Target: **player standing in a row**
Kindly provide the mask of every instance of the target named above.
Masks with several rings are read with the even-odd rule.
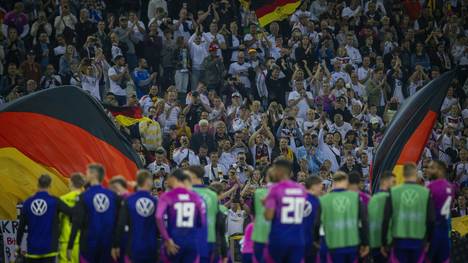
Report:
[[[320,208],[320,203],[319,198],[322,193],[323,186],[321,178],[317,176],[309,176],[305,181],[305,185],[308,192],[304,210],[304,232],[305,244],[304,257],[306,263],[312,263],[316,262],[317,257],[318,249],[314,244],[315,228],[320,221],[318,217],[318,212]]]
[[[102,165],[98,164],[91,164],[87,166],[86,179],[90,186],[86,191],[81,194],[75,207],[72,219],[72,228],[68,245],[68,259],[70,260],[72,251],[78,231],[80,231],[80,262],[105,263],[111,262],[111,253],[114,229],[116,225],[118,207],[120,204],[120,199],[111,191],[105,188],[101,185],[105,176],[105,171]]]
[[[262,263],[264,262],[265,246],[267,242],[271,226],[270,222],[266,220],[264,216],[265,208],[263,202],[268,193],[268,189],[264,187],[256,189],[254,193],[253,210],[252,212],[254,216],[254,225],[252,235],[252,240],[254,243],[254,252],[253,256],[255,260],[254,262]],[[271,182],[271,174],[272,168],[267,169],[266,179],[268,184]]]
[[[60,228],[61,226],[59,242],[60,249],[59,251],[58,262],[77,263],[79,262],[79,244],[78,240],[75,241],[73,249],[71,256],[71,260],[67,260],[68,243],[70,236],[72,227],[70,218],[64,214],[60,214]],[[66,194],[61,196],[60,199],[66,203],[70,207],[75,207],[79,195],[83,192],[85,183],[84,175],[80,173],[75,173],[70,176],[70,181],[69,186],[71,191]]]
[[[318,243],[318,228],[320,224],[323,227],[325,241],[331,259],[333,263],[352,262],[356,262],[359,256],[364,258],[369,253],[368,240],[368,227],[367,208],[360,199],[358,192],[348,191],[348,175],[343,172],[336,172],[333,176],[333,188],[331,192],[325,195],[320,198],[320,208],[319,212],[320,222],[316,228],[316,240]]]
[[[390,188],[394,185],[395,181],[394,174],[393,176],[392,172],[386,171],[381,175],[380,180],[380,186],[378,192],[373,195],[368,205],[369,229],[369,240],[371,251],[371,256],[374,262],[385,262],[389,259],[381,253],[382,240],[381,236],[382,232],[382,225],[385,205],[388,197]]]
[[[292,173],[291,164],[288,160],[277,160],[273,165],[271,173],[272,181],[277,183],[271,187],[265,200],[265,219],[271,220],[271,228],[268,245],[268,251],[269,257],[275,262],[299,263],[303,260],[304,252],[304,232],[303,217],[306,198],[306,191],[302,185],[294,182],[290,179]]]
[[[382,254],[387,258],[389,249],[387,247],[388,242],[387,237],[388,231],[390,231],[393,245],[392,256],[398,262],[402,263],[419,262],[424,259],[424,255],[432,238],[435,217],[433,204],[430,197],[430,193],[428,189],[417,184],[417,168],[415,164],[410,163],[404,165],[403,169],[404,183],[391,189],[385,205],[382,228]]]
[[[452,184],[445,179],[447,168],[444,162],[437,160],[433,160],[429,166],[428,172],[431,180],[433,180],[428,186],[430,192],[436,215],[435,220],[435,226],[432,240],[431,241],[428,256],[431,263],[447,262],[449,261],[450,253],[450,221],[451,201],[453,200],[455,192]]]
[[[128,243],[125,248],[126,256],[129,260],[126,259],[125,262],[141,263],[148,262],[157,262],[158,249],[157,238],[157,227],[155,214],[156,214],[157,201],[151,194],[151,190],[153,186],[152,176],[150,172],[146,170],[139,170],[136,177],[138,190],[130,196],[123,202],[119,212],[119,217],[113,244],[112,257],[117,263],[117,259],[120,255],[120,250],[119,248],[122,236],[128,226]]]
[[[204,227],[200,229],[199,241],[199,245],[200,263],[206,263],[211,262],[214,257],[214,252],[216,245],[216,236],[219,229],[216,228],[217,224],[217,213],[219,212],[218,205],[218,197],[216,193],[203,184],[203,180],[205,173],[204,169],[200,166],[190,166],[186,171],[189,176],[190,176],[192,184],[192,190],[198,194],[202,199],[204,203],[206,211],[206,223]]]
[[[157,225],[162,237],[164,241],[164,254],[167,258],[167,262],[176,263],[181,262],[186,263],[199,261],[199,251],[196,237],[200,230],[205,225],[205,211],[202,199],[194,192],[188,190],[186,184],[190,179],[182,170],[178,169],[170,174],[167,179],[167,185],[171,190],[163,194],[159,200],[156,215]],[[165,214],[167,217],[167,229],[164,220]]]
[[[51,263],[55,262],[58,254],[59,228],[59,213],[63,213],[69,216],[72,214],[72,209],[67,206],[63,201],[56,197],[49,194],[49,190],[52,180],[49,175],[41,175],[38,180],[38,192],[26,200],[23,205],[20,216],[19,225],[16,238],[18,244],[15,250],[16,256],[20,251],[20,246],[26,227],[28,232],[27,241],[27,252],[25,256],[28,262],[36,262]]]

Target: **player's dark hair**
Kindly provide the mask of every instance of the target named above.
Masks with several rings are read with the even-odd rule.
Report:
[[[189,179],[189,177],[184,173],[182,169],[175,169],[169,176],[169,177],[173,177],[180,182],[182,182]]]
[[[311,186],[315,185],[322,184],[322,179],[320,177],[316,176],[309,176],[309,177],[305,179],[305,186],[308,190]]]
[[[442,172],[443,170],[444,176],[447,172],[447,167],[446,163],[440,160],[436,159],[437,160],[432,160],[432,162],[434,162],[441,170],[442,168]]]
[[[109,180],[109,184],[118,184],[122,186],[123,188],[127,188],[127,182],[123,176],[119,175],[112,177],[110,181]]]
[[[73,173],[70,177],[70,181],[73,187],[78,189],[83,187],[85,184],[85,182],[84,177],[82,173]]]
[[[405,163],[403,167],[403,176],[406,178],[414,175],[417,171],[417,167],[415,163]]]
[[[279,159],[275,160],[273,165],[276,167],[287,170],[287,174],[289,178],[290,175],[292,170],[292,163],[290,161],[283,159]]]
[[[380,181],[381,183],[385,181],[394,177],[394,173],[393,175],[392,171],[384,171],[382,175],[380,177]]]
[[[362,177],[360,173],[356,171],[351,171],[348,175],[349,184],[354,184],[352,185],[360,184],[361,180],[361,176]]]
[[[149,179],[152,179],[152,175],[149,171],[145,169],[142,169],[138,171],[136,176],[137,186],[140,187],[144,186],[145,182]]]
[[[199,179],[203,180],[205,173],[204,168],[203,168],[200,166],[196,165],[192,165],[187,168],[188,171],[192,173]]]
[[[104,180],[105,173],[105,169],[104,168],[101,164],[95,163],[88,165],[88,169],[92,171],[93,172],[97,173],[98,177],[98,181],[101,182]]]
[[[50,187],[52,180],[52,178],[47,174],[42,174],[38,179],[38,187],[41,189],[46,189]]]

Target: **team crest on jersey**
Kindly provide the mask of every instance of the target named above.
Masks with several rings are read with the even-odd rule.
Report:
[[[333,208],[334,210],[339,213],[344,213],[349,205],[350,205],[350,201],[348,197],[343,196],[339,196],[332,200]]]
[[[106,212],[108,210],[110,203],[109,198],[105,195],[101,193],[97,193],[93,198],[93,204],[96,211],[100,213]]]
[[[139,198],[136,202],[136,210],[139,215],[143,217],[147,217],[151,216],[154,212],[154,204],[149,198],[143,197],[141,198]]]
[[[44,215],[47,211],[47,204],[45,200],[41,199],[35,199],[31,204],[31,211],[34,215],[39,216],[40,216]]]
[[[312,204],[308,201],[305,202],[303,217],[307,217],[311,214],[312,210]]]
[[[407,206],[412,206],[416,203],[419,198],[419,196],[417,192],[411,189],[408,189],[402,193],[401,200],[402,203]]]

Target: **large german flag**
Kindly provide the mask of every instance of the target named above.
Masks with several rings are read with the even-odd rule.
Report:
[[[411,97],[407,99],[388,127],[385,133],[382,141],[378,147],[372,167],[372,189],[374,193],[378,189],[380,176],[384,171],[393,170],[396,176],[397,183],[403,182],[402,170],[403,164],[410,162],[417,163],[419,160],[430,135],[434,125],[438,118],[440,113],[440,109],[451,82],[455,77],[457,72],[454,70],[444,74],[438,78],[430,82]]]
[[[15,207],[17,203],[23,201],[37,190],[37,179],[42,173],[47,173],[53,177],[52,193],[58,195],[68,192],[67,179],[72,172],[85,171],[87,164],[95,162],[105,165],[107,177],[119,174],[131,180],[140,164],[139,159],[132,149],[130,143],[122,136],[108,117],[99,103],[80,89],[70,86],[64,86],[39,92],[24,97],[10,103],[0,106],[0,201],[0,218],[15,218],[16,211]]]
[[[260,26],[263,27],[274,21],[279,21],[285,19],[290,15],[295,12],[297,8],[301,5],[301,0],[251,0],[250,5],[251,9],[254,10],[259,21]]]

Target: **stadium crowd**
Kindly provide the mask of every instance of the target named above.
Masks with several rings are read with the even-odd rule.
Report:
[[[325,191],[331,190],[333,178],[339,171],[349,174],[358,174],[357,187],[364,192],[369,192],[369,174],[373,157],[387,126],[404,101],[431,80],[458,66],[461,72],[451,84],[441,109],[441,113],[417,167],[419,184],[429,183],[430,160],[439,160],[447,165],[447,177],[458,188],[450,209],[453,216],[467,216],[468,180],[468,85],[466,81],[468,62],[468,2],[463,0],[441,1],[351,0],[345,1],[307,0],[287,19],[271,23],[263,28],[259,26],[255,13],[234,0],[94,0],[1,1],[0,68],[0,103],[6,103],[37,91],[63,85],[75,85],[86,91],[107,108],[124,106],[147,117],[129,125],[115,120],[116,126],[132,143],[143,164],[152,174],[154,195],[165,193],[167,179],[174,168],[203,167],[205,176],[201,182],[216,189],[226,207],[228,235],[243,234],[252,209],[254,191],[267,184],[266,171],[275,160],[287,160],[292,163],[293,180],[305,184],[308,178],[321,178]],[[126,192],[127,183],[117,176],[110,184],[118,193]]]

